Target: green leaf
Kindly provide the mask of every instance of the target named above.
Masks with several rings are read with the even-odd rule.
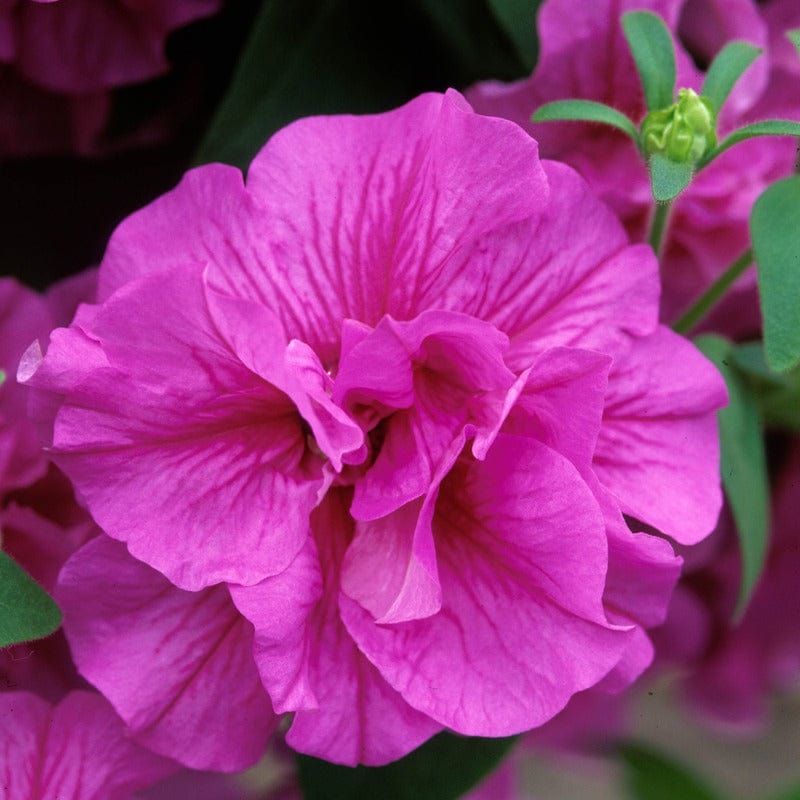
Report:
[[[786,36],[792,43],[798,51],[798,56],[800,56],[800,29],[795,29],[786,31]]]
[[[366,0],[264,0],[228,89],[196,153],[195,162],[221,161],[245,168],[272,133],[297,118],[314,114],[381,112],[400,105],[425,90],[468,85],[480,78],[495,77],[508,80],[528,73],[515,48],[485,0],[420,0],[392,5]]]
[[[538,53],[538,40],[536,22],[536,13],[543,0],[488,0],[488,4],[500,25],[513,43],[520,58],[528,71],[532,71],[536,64]]]
[[[667,158],[660,153],[656,153],[650,158],[648,163],[650,174],[653,197],[659,204],[671,201],[679,195],[690,183],[693,173],[693,165],[689,163],[677,162]]]
[[[61,624],[62,616],[58,607],[49,595],[19,566],[6,553],[0,552],[0,647],[41,638],[53,633]]]
[[[761,121],[744,126],[732,132],[715,148],[708,153],[698,164],[698,169],[706,166],[721,154],[731,147],[748,139],[760,136],[800,136],[800,123],[789,120],[774,119]]]
[[[627,787],[627,797],[631,800],[721,800],[721,795],[692,770],[683,764],[644,745],[629,743],[621,746],[618,751],[622,761],[624,781]]]
[[[735,617],[740,618],[763,569],[768,543],[769,519],[769,487],[761,417],[753,390],[734,367],[735,361],[733,346],[727,339],[713,335],[702,335],[694,340],[699,349],[715,364],[724,377],[730,397],[729,405],[718,412],[721,447],[721,462],[722,480],[735,521],[742,560],[742,576]]]
[[[800,800],[800,784],[796,784],[796,785],[785,787],[775,794],[769,796],[769,800]]]
[[[632,11],[622,15],[622,26],[637,68],[643,87],[648,111],[664,109],[672,104],[675,92],[676,71],[675,54],[671,35],[661,17],[649,11]]]
[[[762,343],[758,341],[743,344],[736,347],[733,352],[734,363],[749,381],[763,420],[767,427],[788,430],[800,433],[800,367],[781,373],[776,372],[767,365]]]
[[[497,766],[516,741],[516,737],[493,739],[469,738],[441,732],[405,758],[383,767],[344,767],[306,756],[299,756],[299,779],[305,800],[412,800],[449,800],[460,797],[477,784]]]
[[[762,313],[765,349],[768,365],[778,371],[785,371],[800,363],[800,176],[793,176],[775,183],[766,189],[754,204],[750,219],[751,238],[758,271],[758,284]]]
[[[726,45],[716,56],[708,69],[701,94],[712,102],[718,113],[734,86],[741,76],[760,54],[763,50],[743,41],[733,41]]]
[[[583,121],[600,123],[612,126],[628,134],[638,146],[638,132],[633,122],[626,116],[612,107],[594,101],[579,99],[567,99],[550,102],[542,105],[535,111],[531,118],[532,122],[557,121]]]

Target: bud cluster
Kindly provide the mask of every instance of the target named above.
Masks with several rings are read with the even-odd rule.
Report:
[[[654,111],[646,116],[641,126],[642,142],[646,155],[662,154],[671,160],[683,163],[697,162],[717,145],[716,128],[716,113],[710,101],[688,88],[679,89],[677,102],[667,108]]]

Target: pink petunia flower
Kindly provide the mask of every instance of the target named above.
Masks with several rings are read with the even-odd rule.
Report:
[[[127,737],[121,723],[107,702],[96,693],[78,691],[70,694],[55,706],[28,692],[0,692],[0,786],[6,798],[36,798],[42,800],[128,800],[137,790],[150,786],[176,769],[173,763],[140,747]]]
[[[27,417],[25,391],[16,382],[16,373],[20,358],[33,339],[45,343],[54,326],[68,324],[78,303],[94,297],[96,273],[90,270],[53,286],[46,296],[42,296],[10,277],[0,278],[0,368],[4,376],[0,389],[0,503],[10,491],[29,486],[44,475],[47,469],[47,461],[34,427]]]
[[[25,390],[16,383],[15,374],[19,358],[32,337],[44,343],[55,324],[67,324],[80,301],[94,297],[96,271],[90,270],[53,286],[43,297],[8,278],[0,282],[0,364],[8,376],[0,389],[0,452],[3,456],[0,478],[0,547],[49,592],[54,590],[58,572],[71,554],[98,532],[87,512],[76,502],[71,484],[60,471],[47,462],[35,430],[25,412]],[[0,650],[0,689],[33,691],[53,702],[58,702],[70,689],[83,688],[85,682],[76,674],[63,633],[58,632],[43,640],[20,644]]]
[[[791,19],[800,26],[797,3],[778,2],[759,7],[749,0],[646,0],[614,0],[576,5],[568,0],[549,0],[539,8],[539,29],[542,46],[539,64],[531,77],[508,85],[491,81],[475,85],[466,95],[478,112],[513,119],[538,139],[543,155],[572,164],[587,180],[594,190],[616,210],[634,240],[644,241],[654,208],[646,167],[630,137],[609,127],[584,123],[530,123],[530,116],[540,104],[569,97],[595,100],[615,107],[639,123],[645,114],[643,91],[619,21],[625,11],[648,9],[662,16],[674,35],[684,32],[693,54],[707,63],[728,39],[745,39],[767,51],[742,77],[723,108],[719,126],[721,136],[742,125],[771,116],[800,118],[800,106],[794,86],[780,76],[788,57],[783,46],[776,47]],[[769,184],[793,171],[796,145],[792,139],[753,139],[722,155],[701,172],[673,206],[660,260],[663,284],[661,319],[673,322],[749,245],[748,219],[753,202]],[[710,327],[735,335],[755,332],[760,325],[754,274],[747,273],[709,320]],[[699,90],[703,79],[679,40],[676,41],[677,86]],[[775,14],[771,6],[782,6],[782,15]]]
[[[657,649],[656,666],[682,668],[682,687],[687,706],[709,725],[729,732],[752,734],[764,729],[770,718],[769,699],[776,691],[797,687],[800,676],[800,643],[797,636],[797,626],[800,619],[800,592],[797,581],[800,564],[800,528],[798,524],[800,504],[800,449],[796,445],[778,480],[773,501],[772,537],[765,568],[742,621],[732,622],[740,579],[741,562],[729,514],[724,515],[719,528],[691,561],[687,561],[687,572],[674,596],[666,623],[654,632]]]
[[[170,33],[194,20],[214,14],[219,10],[222,0],[116,0],[100,3],[92,0],[0,0],[0,152],[17,155],[64,151],[93,152],[107,123],[111,107],[110,90],[154,78],[169,71],[164,46]]]
[[[443,727],[467,734],[502,736],[538,726],[556,714],[576,692],[601,682],[610,691],[628,685],[649,662],[652,650],[644,629],[661,622],[681,565],[666,540],[628,530],[622,515],[629,513],[688,545],[713,529],[720,504],[715,410],[726,401],[717,372],[690,344],[657,324],[657,263],[646,246],[630,246],[618,221],[570,168],[538,159],[536,143],[513,123],[474,114],[459,94],[420,96],[387,115],[302,119],[275,135],[252,162],[245,185],[236,169],[214,164],[190,172],[176,189],[126,220],[113,235],[100,270],[99,305],[82,308],[70,328],[54,331],[45,357],[35,343],[23,359],[19,377],[32,388],[32,407],[56,461],[71,477],[95,519],[120,544],[96,539],[73,557],[61,574],[59,595],[78,666],[127,720],[160,721],[157,699],[130,689],[163,658],[185,664],[188,647],[214,651],[232,669],[218,626],[237,626],[236,649],[246,641],[241,616],[252,623],[254,661],[275,713],[294,712],[287,740],[295,749],[343,763],[383,764],[407,753]],[[131,653],[151,653],[138,636],[170,644],[135,664]],[[131,588],[98,604],[108,581]],[[186,696],[184,714],[202,719],[196,695]]]
[[[101,535],[80,549],[62,569],[56,597],[64,613],[64,626],[79,673],[103,692],[125,724],[129,736],[141,745],[192,768],[231,772],[249,767],[260,758],[277,721],[253,660],[253,627],[237,612],[224,585],[190,593],[174,587],[161,574],[129,556],[123,545]]]

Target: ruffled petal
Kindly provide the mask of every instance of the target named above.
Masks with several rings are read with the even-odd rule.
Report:
[[[638,518],[684,544],[695,543],[710,533],[716,524],[722,500],[719,475],[719,444],[715,411],[727,403],[725,384],[717,370],[686,340],[661,327],[654,335],[636,340],[628,354],[615,362],[611,372],[605,410],[594,462],[594,469],[601,482],[613,493],[623,512]]]
[[[388,626],[377,626],[369,613],[344,595],[339,599],[343,620],[359,647],[409,703],[457,732],[491,736],[507,735],[540,725],[560,710],[574,693],[595,684],[618,662],[628,642],[629,632],[608,625],[602,605],[606,552],[605,535],[601,511],[573,466],[541,443],[501,434],[483,462],[459,463],[441,485],[433,524],[442,590],[442,610],[430,618]]]
[[[506,367],[503,356],[508,346],[508,338],[490,324],[457,313],[428,311],[408,322],[398,322],[388,317],[343,356],[334,389],[334,399],[357,412],[368,429],[386,415],[379,452],[373,464],[357,482],[351,513],[358,519],[369,520],[385,516],[426,493],[446,451],[467,425],[484,435],[499,428],[506,408],[506,399],[515,382],[515,375]],[[384,367],[370,365],[388,365],[396,374],[383,385]]]
[[[347,512],[351,492],[333,488],[311,517],[322,571],[322,593],[318,602],[312,605],[320,589],[318,570],[308,548],[291,567],[292,576],[279,576],[260,585],[232,592],[238,605],[255,623],[255,653],[265,686],[274,693],[280,708],[296,710],[286,741],[298,751],[343,764],[381,765],[400,758],[440,730],[442,726],[409,706],[360,652],[339,618],[338,602],[340,565],[346,545],[352,534],[352,522]]]
[[[322,459],[308,452],[302,419],[288,396],[249,369],[226,344],[206,309],[201,266],[189,266],[132,281],[99,309],[83,308],[84,326],[57,332],[42,363],[25,363],[24,379],[37,390],[62,395],[51,432],[55,460],[75,483],[98,524],[113,538],[128,542],[132,554],[160,570],[179,587],[194,590],[225,580],[248,585],[285,568],[298,552],[308,532],[308,516],[322,484]]]
[[[375,326],[385,313],[405,320],[429,305],[429,289],[446,269],[452,251],[490,231],[530,215],[546,201],[547,187],[537,156],[537,144],[511,123],[476,116],[456,91],[445,95],[425,94],[393,112],[377,115],[309,118],[297,121],[276,134],[252,161],[246,183],[264,209],[269,234],[262,237],[262,260],[275,268],[259,272],[256,286],[243,270],[227,270],[226,277],[244,296],[268,298],[267,304],[283,317],[288,333],[309,343],[325,361],[346,317]]]
[[[188,593],[176,588],[154,570],[128,556],[124,546],[104,536],[95,539],[75,554],[62,570],[56,595],[64,613],[64,625],[79,671],[103,692],[129,727],[133,737],[144,746],[194,768],[236,771],[257,762],[277,721],[261,682],[252,656],[253,634],[251,625],[237,613],[224,586]]]
[[[525,221],[484,238],[476,248],[465,248],[451,260],[448,301],[460,310],[487,320],[509,336],[512,345],[505,359],[513,370],[528,368],[538,353],[550,347],[568,346],[608,352],[629,334],[642,335],[652,333],[657,323],[659,286],[658,266],[651,250],[643,245],[629,246],[626,234],[610,209],[598,200],[578,174],[564,164],[542,162],[552,190],[546,208]]]

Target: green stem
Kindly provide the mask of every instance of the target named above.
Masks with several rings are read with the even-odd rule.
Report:
[[[685,335],[699,323],[724,295],[730,287],[753,262],[753,255],[752,250],[748,249],[713,283],[697,301],[690,306],[687,310],[672,326],[676,332]]]
[[[656,204],[650,226],[650,230],[648,239],[657,257],[660,257],[665,234],[668,224],[668,220],[672,204],[671,202]]]

